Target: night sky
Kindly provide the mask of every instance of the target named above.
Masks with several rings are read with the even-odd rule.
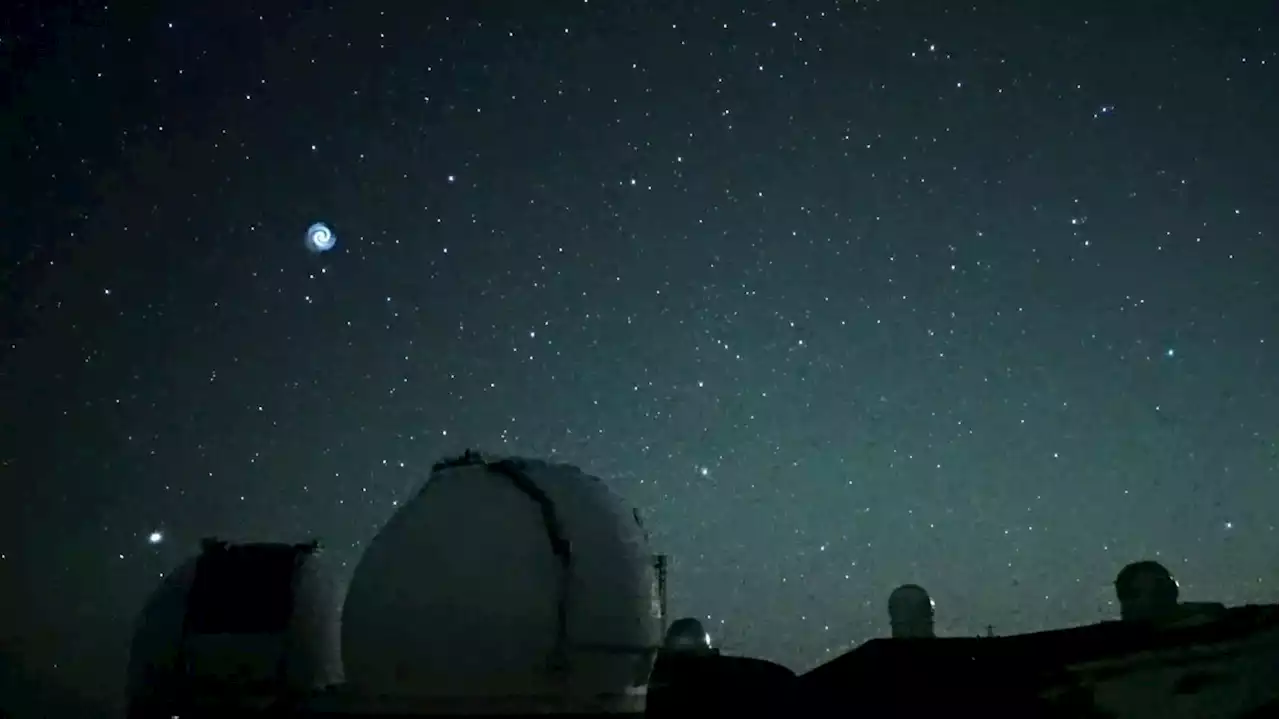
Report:
[[[671,555],[671,612],[703,616],[726,649],[805,669],[853,643],[888,633],[885,599],[896,584],[918,581],[937,599],[940,634],[1016,633],[1112,618],[1114,573],[1133,559],[1158,558],[1176,574],[1185,598],[1239,603],[1277,600],[1277,10],[1275,2],[909,2],[597,2],[223,3],[6,4],[0,87],[0,640],[6,661],[31,682],[102,704],[119,701],[129,624],[147,593],[205,537],[323,541],[346,567],[437,459],[469,448],[566,460],[603,477],[645,514],[657,550]],[[338,244],[328,253],[309,253],[303,236],[314,221],[332,226]]]

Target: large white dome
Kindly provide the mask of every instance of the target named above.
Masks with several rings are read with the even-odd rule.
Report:
[[[318,545],[261,543],[237,545],[207,539],[202,553],[172,571],[150,597],[139,616],[130,648],[127,689],[131,716],[169,716],[201,705],[259,706],[308,693],[343,681],[339,644],[340,594],[331,572],[317,559]]]
[[[601,481],[571,466],[517,458],[490,461],[470,452],[462,458],[437,464],[420,493],[396,513],[371,543],[354,573],[343,610],[342,649],[349,693],[370,707],[426,713],[487,713],[543,711],[642,711],[644,687],[660,640],[661,611],[654,560],[637,514]]]

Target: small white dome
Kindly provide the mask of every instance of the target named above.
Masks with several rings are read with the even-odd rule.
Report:
[[[178,710],[208,704],[265,703],[289,696],[299,696],[342,681],[340,646],[340,593],[331,573],[317,560],[317,545],[263,544],[234,545],[207,539],[202,554],[185,562],[167,576],[150,597],[139,616],[130,650],[127,693],[135,712]]]
[[[517,458],[489,462],[472,453],[437,465],[418,496],[396,513],[368,547],[351,580],[343,613],[342,643],[350,696],[359,696],[369,708],[400,706],[418,712],[636,711],[643,708],[643,691],[660,639],[660,605],[653,557],[637,514],[601,481],[573,467]]]

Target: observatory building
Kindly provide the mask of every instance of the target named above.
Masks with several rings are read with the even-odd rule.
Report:
[[[925,589],[915,584],[905,584],[894,590],[888,599],[888,610],[890,618],[891,634],[892,638],[934,638],[934,602]]]
[[[773,662],[753,658],[724,655],[713,645],[711,636],[697,618],[685,617],[671,623],[649,680],[646,717],[735,716],[785,716],[794,714],[802,705],[795,704],[791,692],[795,679],[793,671]]]
[[[638,515],[601,481],[571,466],[517,458],[490,460],[470,451],[462,457],[438,463],[418,495],[396,513],[367,548],[351,579],[343,612],[342,649],[347,681],[342,700],[367,712],[390,714],[458,714],[643,712],[647,680],[661,641],[664,610],[657,563]]]
[[[212,539],[204,541],[201,553],[172,572],[153,593],[140,614],[131,645],[127,676],[128,714],[133,719],[213,712],[249,713],[260,708],[286,706],[303,700],[311,692],[342,681],[339,641],[340,599],[336,584],[318,560],[319,544],[232,544]]]
[[[706,630],[700,621],[691,617],[685,617],[672,622],[664,639],[663,652],[672,652],[706,654],[715,652],[710,634]]]
[[[1107,717],[1176,719],[1208,716],[1259,717],[1276,715],[1277,609],[1275,604],[1226,607],[1217,602],[1180,602],[1178,587],[1169,571],[1152,560],[1128,564],[1116,577],[1115,588],[1121,607],[1120,620],[1007,636],[932,638],[928,641],[901,641],[907,638],[933,637],[933,604],[920,586],[906,584],[892,592],[888,604],[893,638],[873,639],[801,676],[799,696],[812,706],[832,707],[831,716],[856,703],[864,713],[915,716],[957,713],[976,716]]]
[[[1179,612],[1179,586],[1167,569],[1156,561],[1144,560],[1126,565],[1119,573],[1115,581],[1116,594],[1121,607],[1121,619],[1125,621],[1159,621],[1171,618]]]

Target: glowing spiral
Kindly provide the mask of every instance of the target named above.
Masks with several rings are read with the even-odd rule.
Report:
[[[336,237],[330,228],[322,222],[318,222],[313,224],[308,228],[305,239],[306,246],[311,252],[318,253],[327,252],[335,246],[336,242]]]

